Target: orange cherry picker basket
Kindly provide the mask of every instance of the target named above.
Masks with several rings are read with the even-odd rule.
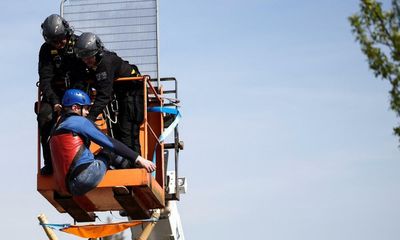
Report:
[[[151,214],[151,209],[164,208],[166,200],[165,185],[165,178],[164,143],[160,143],[158,139],[164,129],[163,113],[155,112],[149,112],[147,107],[163,107],[162,89],[154,87],[149,76],[133,77],[117,79],[114,84],[125,81],[143,81],[144,99],[144,120],[140,128],[140,140],[142,156],[152,160],[155,153],[155,162],[157,169],[155,174],[147,173],[145,169],[120,169],[108,170],[103,179],[96,188],[81,196],[72,196],[66,197],[58,194],[58,187],[52,175],[45,176],[40,174],[41,164],[40,142],[38,139],[37,174],[37,189],[40,194],[61,213],[68,213],[76,222],[88,222],[95,221],[95,212],[100,211],[110,211],[125,210],[132,219],[141,219],[150,218]],[[96,121],[97,126],[103,131],[107,132],[107,125],[104,118]],[[95,152],[100,148],[92,143],[91,151]],[[38,103],[40,107],[40,91]]]

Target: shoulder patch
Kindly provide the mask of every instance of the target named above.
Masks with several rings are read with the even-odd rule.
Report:
[[[96,80],[98,81],[102,81],[107,79],[107,73],[105,72],[99,72],[101,73],[97,73],[96,76]]]

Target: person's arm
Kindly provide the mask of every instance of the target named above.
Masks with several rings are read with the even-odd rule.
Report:
[[[146,171],[150,173],[151,172],[155,171],[156,169],[156,167],[154,163],[146,159],[145,159],[139,155],[137,158],[135,163],[139,166],[146,169]]]
[[[40,50],[39,55],[38,71],[39,75],[40,89],[44,96],[50,103],[53,107],[57,104],[60,104],[60,100],[52,88],[51,83],[52,82],[54,77],[55,77],[54,66],[53,60],[50,51],[52,50],[51,49],[47,44],[43,44]]]
[[[95,80],[96,84],[96,95],[93,106],[91,108],[89,113],[88,118],[94,121],[97,117],[103,110],[106,106],[112,99],[113,85],[113,81],[114,75],[111,66],[106,65],[108,66],[101,66],[96,72]]]
[[[156,170],[156,167],[154,163],[142,157],[137,153],[132,150],[124,144],[121,142],[108,136],[107,136],[113,145],[115,151],[113,152],[125,158],[133,160],[135,164],[141,167],[146,169],[147,172],[152,172]],[[131,157],[133,152],[135,154],[133,158],[129,157],[130,155]]]
[[[135,152],[122,143],[106,135],[97,128],[93,122],[83,117],[79,116],[72,116],[69,126],[62,126],[65,128],[74,132],[94,142],[104,148],[124,157],[132,160],[136,160],[139,154]]]
[[[99,145],[106,149],[111,151],[125,158],[129,159],[139,166],[146,169],[146,171],[150,173],[156,170],[156,167],[154,163],[142,157],[136,152],[131,149],[121,142],[106,135],[97,128],[94,123],[86,119],[84,119],[81,130],[84,135],[89,139]]]
[[[92,141],[104,148],[132,161],[139,166],[145,168],[149,173],[155,170],[156,168],[155,164],[150,161],[145,159],[121,142],[110,137],[106,135],[97,128],[94,123],[87,119],[83,117],[79,116],[70,116],[67,120],[62,123],[62,129],[68,130],[82,136],[82,137]]]
[[[86,65],[80,59],[76,59],[74,63],[71,68],[70,75],[70,84],[71,88],[76,89],[78,89],[82,90],[86,92],[88,87],[88,80],[90,77],[89,73],[87,72]]]

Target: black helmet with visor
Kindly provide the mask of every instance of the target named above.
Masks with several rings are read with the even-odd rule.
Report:
[[[50,43],[55,43],[63,40],[69,36],[72,35],[72,30],[69,26],[68,22],[60,16],[56,14],[51,14],[53,15],[48,16],[42,24],[41,26],[42,30],[42,33],[43,37],[47,43],[52,44]]]
[[[77,57],[80,58],[85,58],[94,56],[97,54],[101,54],[104,48],[104,47],[99,37],[93,33],[87,32],[85,32],[80,35],[75,45],[74,51]]]

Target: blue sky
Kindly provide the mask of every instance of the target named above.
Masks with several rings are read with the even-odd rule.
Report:
[[[161,76],[175,76],[179,81],[183,118],[180,129],[186,147],[181,156],[181,174],[188,178],[188,193],[183,196],[179,206],[186,238],[193,240],[208,238],[213,239],[335,240],[339,239],[364,240],[397,240],[400,235],[399,225],[400,207],[399,143],[391,128],[399,121],[389,109],[388,83],[374,78],[351,32],[347,17],[358,10],[358,1],[318,1],[238,0],[168,1],[160,0],[161,25],[160,40]],[[1,2],[0,25],[3,31],[0,41],[2,78],[0,91],[1,105],[4,112],[1,119],[1,143],[3,151],[3,166],[0,176],[0,188],[4,191],[2,195],[2,229],[8,229],[4,237],[10,239],[44,239],[45,235],[37,223],[36,216],[43,211],[52,222],[72,222],[68,216],[58,214],[36,191],[36,123],[33,108],[36,92],[38,50],[42,42],[40,24],[48,15],[58,12],[59,1],[40,0]],[[62,233],[57,233],[60,239],[74,239]]]

